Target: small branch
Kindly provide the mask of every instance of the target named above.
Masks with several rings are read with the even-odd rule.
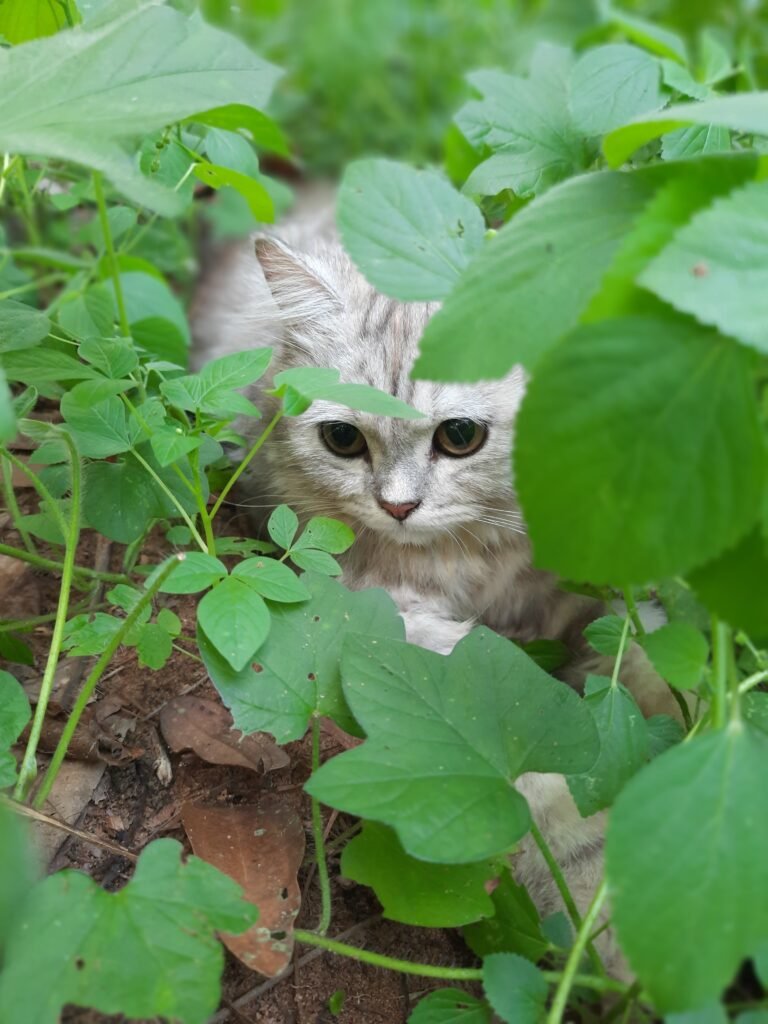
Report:
[[[50,826],[67,833],[87,843],[107,850],[134,863],[138,860],[138,855],[119,845],[82,831],[28,806],[20,804],[0,794],[0,804],[20,815]]]
[[[0,553],[29,563],[39,568],[57,571],[63,571],[64,563],[4,544],[0,543]],[[108,572],[102,572],[82,566],[73,566],[73,575],[95,580],[114,583],[122,583],[131,584],[132,580],[128,575]]]
[[[118,311],[121,333],[127,339],[131,334],[120,277],[120,273],[108,218],[108,213],[103,188],[101,172],[93,171],[93,177],[94,191],[97,204],[100,224],[113,283]]]
[[[712,709],[712,724],[714,728],[722,728],[726,722],[726,715],[728,676],[728,649],[730,641],[730,631],[727,625],[721,622],[717,617],[713,616],[711,629],[712,647],[712,664],[713,668],[712,679],[713,692]]]
[[[623,595],[629,617],[637,635],[642,637],[646,634],[632,590],[628,585],[623,588]]]
[[[596,891],[578,932],[558,984],[547,1020],[547,1024],[561,1024],[571,989],[574,984],[581,985],[582,981],[577,981],[577,969],[590,935],[607,896],[607,882],[603,880]],[[599,979],[605,983],[611,979]],[[621,991],[625,991],[626,986],[621,986]]]
[[[324,936],[329,928],[331,920],[331,901],[330,882],[325,847],[325,840],[323,830],[322,815],[319,802],[312,796],[311,801],[313,832],[317,870],[321,896],[321,913],[317,928],[317,933]],[[312,770],[313,774],[320,768],[320,717],[315,713],[312,717]]]
[[[184,555],[180,554],[171,558],[125,619],[99,658],[88,676],[68,718],[41,785],[35,796],[33,804],[37,809],[43,804],[50,791],[80,719],[96,686],[115,652],[138,620],[143,612],[168,577],[184,559]]]
[[[281,407],[273,417],[240,464],[224,486],[210,513],[209,517],[212,522],[232,488],[276,426],[283,417],[284,413]]]
[[[293,934],[296,942],[319,947],[327,951],[379,967],[406,974],[450,980],[482,980],[482,970],[477,968],[444,967],[401,960],[341,943],[315,933],[297,929]]]
[[[15,529],[20,535],[25,548],[30,554],[37,554],[37,549],[33,539],[22,523],[22,514],[18,504],[13,486],[11,465],[9,461],[2,459],[2,483],[6,506]]]

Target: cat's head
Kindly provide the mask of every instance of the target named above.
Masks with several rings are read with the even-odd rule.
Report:
[[[267,445],[273,485],[279,497],[306,514],[328,515],[348,522],[359,534],[363,529],[403,544],[428,545],[440,534],[453,533],[459,543],[466,533],[484,538],[520,532],[521,526],[511,482],[512,424],[523,394],[525,380],[519,368],[503,380],[461,385],[412,380],[409,375],[425,325],[438,307],[436,303],[405,303],[383,296],[367,283],[338,245],[329,245],[301,255],[272,238],[257,239],[256,254],[281,316],[284,340],[278,343],[278,369],[304,364],[339,369],[343,381],[368,384],[398,397],[424,414],[424,419],[412,420],[387,418],[351,410],[329,402],[317,401],[302,416],[283,420],[274,443]],[[481,344],[483,339],[467,338],[467,345]]]

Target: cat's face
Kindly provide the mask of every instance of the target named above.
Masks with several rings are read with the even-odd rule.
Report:
[[[338,249],[304,261],[272,242],[262,242],[257,249],[272,293],[286,316],[286,340],[280,352],[280,367],[309,364],[339,369],[344,381],[368,384],[397,396],[424,414],[420,420],[393,419],[353,411],[329,402],[316,402],[302,416],[284,420],[269,454],[274,482],[286,501],[305,513],[331,516],[347,522],[359,533],[364,530],[403,544],[429,545],[441,534],[453,534],[459,543],[464,532],[483,537],[522,529],[511,483],[510,457],[513,420],[523,394],[523,374],[518,370],[503,380],[469,385],[441,384],[409,379],[420,336],[437,305],[403,303],[384,297],[364,281]]]

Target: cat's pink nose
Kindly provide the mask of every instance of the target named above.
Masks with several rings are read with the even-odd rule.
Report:
[[[386,512],[399,521],[405,520],[421,503],[421,501],[401,503],[393,503],[381,499],[377,502]]]

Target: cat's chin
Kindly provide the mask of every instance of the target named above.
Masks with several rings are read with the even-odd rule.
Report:
[[[444,535],[445,531],[437,527],[402,523],[392,523],[394,524],[376,530],[377,536],[385,540],[403,547],[413,547],[424,548],[433,545],[440,537]]]

